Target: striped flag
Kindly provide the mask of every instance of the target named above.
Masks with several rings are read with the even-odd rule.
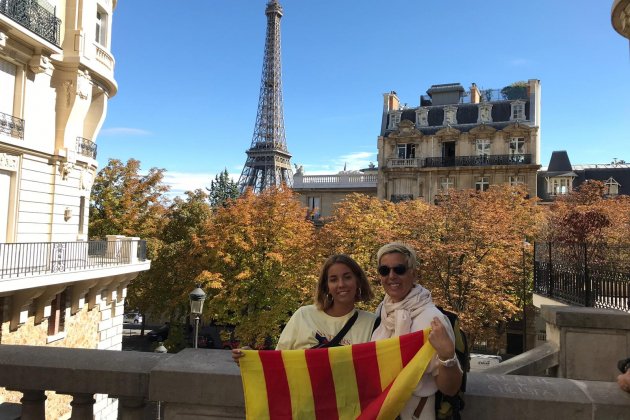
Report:
[[[384,340],[348,346],[302,350],[264,351],[244,350],[245,357],[240,360],[245,399],[247,419],[297,419],[394,419],[400,412],[416,387],[435,352],[428,340],[429,329]]]

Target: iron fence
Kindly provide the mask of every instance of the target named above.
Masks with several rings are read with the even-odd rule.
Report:
[[[445,157],[429,157],[425,159],[424,167],[440,167],[463,166],[479,166],[502,165],[512,165],[531,164],[531,154],[512,154],[508,155],[479,155],[467,156]]]
[[[538,294],[570,304],[582,306],[607,308],[630,311],[630,246],[611,246],[604,244],[576,244],[542,243],[536,242],[535,246],[534,277],[534,291]]]
[[[97,153],[97,144],[88,139],[81,137],[76,137],[76,151],[81,155],[92,158],[92,159],[96,159]]]
[[[24,120],[5,113],[0,112],[0,132],[16,138],[23,139],[24,137]]]
[[[31,275],[39,275],[82,270],[93,268],[124,265],[146,260],[146,240],[123,240],[113,241],[61,242],[35,243],[0,243],[0,279]]]
[[[38,0],[0,0],[0,12],[22,26],[45,39],[55,45],[60,47],[60,38],[61,20],[55,16],[54,7],[52,12],[45,7],[39,4]]]

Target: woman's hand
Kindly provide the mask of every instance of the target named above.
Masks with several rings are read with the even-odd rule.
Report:
[[[445,360],[453,358],[455,355],[455,347],[444,326],[440,320],[435,316],[431,322],[432,331],[429,334],[429,341],[436,351],[438,356],[441,360]]]
[[[236,364],[240,366],[239,361],[239,359],[245,356],[245,354],[243,354],[242,350],[250,350],[252,349],[248,346],[244,346],[244,347],[237,349],[233,349],[231,350],[232,354],[231,355],[233,360]]]

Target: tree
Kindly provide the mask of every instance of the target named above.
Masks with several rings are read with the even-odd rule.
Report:
[[[315,262],[313,254],[313,241],[314,227],[305,217],[306,211],[289,190],[273,188],[256,195],[248,191],[229,206],[216,208],[196,238],[191,252],[198,256],[205,269],[196,279],[209,294],[205,316],[219,323],[236,325],[235,333],[242,343],[257,346],[268,344],[268,337],[276,337],[292,313],[301,305],[312,302],[319,261]]]
[[[145,239],[154,238],[161,229],[164,224],[167,200],[164,195],[170,188],[162,182],[165,169],[151,168],[146,175],[140,175],[140,161],[130,158],[125,165],[118,159],[110,159],[105,167],[98,172],[92,190],[90,206],[89,231],[91,238],[103,238],[109,234],[132,236],[137,236]]]
[[[214,208],[227,205],[230,201],[239,197],[239,191],[238,186],[229,176],[227,169],[223,169],[225,170],[216,175],[214,181],[211,181],[211,184],[210,188],[206,188],[209,193],[209,198],[210,205]]]
[[[518,81],[502,88],[501,93],[505,99],[511,100],[520,99],[527,99],[527,93],[528,83],[525,81]]]

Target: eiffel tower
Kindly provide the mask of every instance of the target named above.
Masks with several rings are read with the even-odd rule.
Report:
[[[290,161],[291,155],[287,149],[284,126],[281,74],[281,59],[280,20],[283,14],[283,9],[277,0],[270,0],[266,6],[267,25],[260,93],[256,122],[252,142],[247,154],[247,159],[238,183],[240,192],[244,193],[250,187],[257,193],[273,186],[292,186],[293,178]]]

